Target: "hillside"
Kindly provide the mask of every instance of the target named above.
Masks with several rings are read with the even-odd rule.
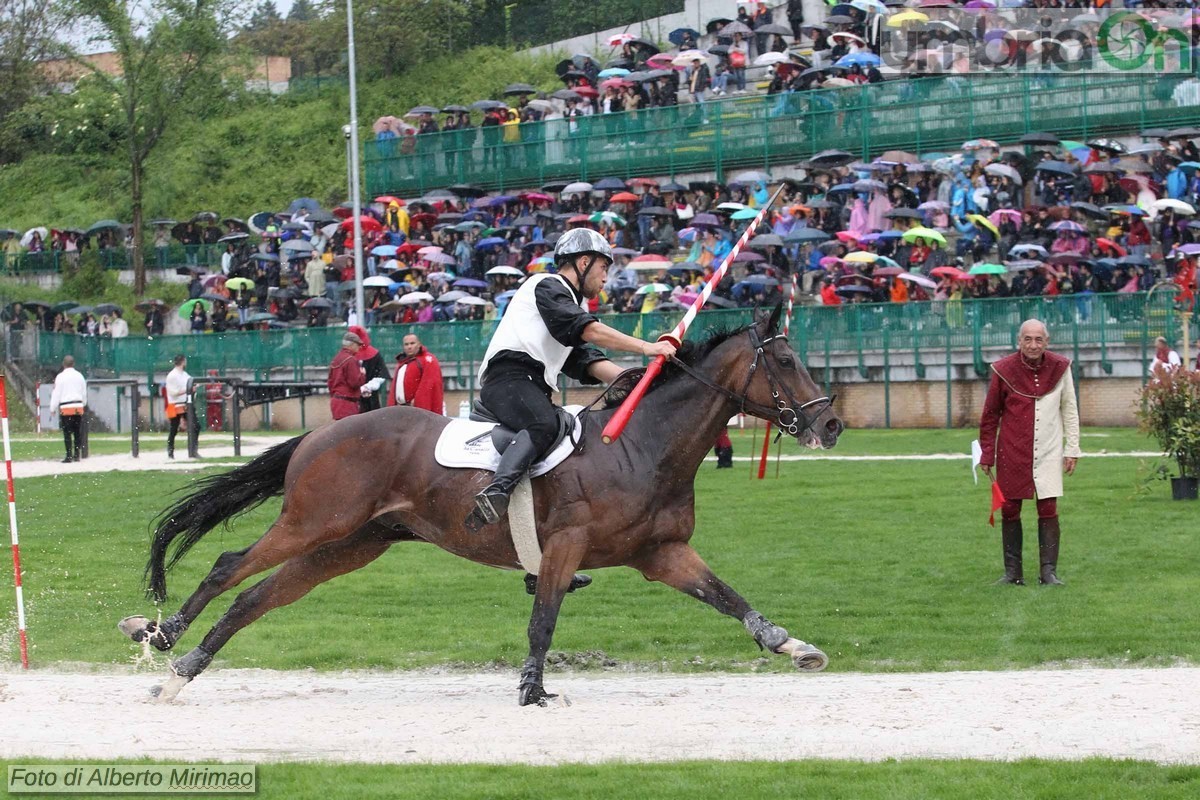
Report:
[[[340,127],[349,120],[349,101],[344,87],[334,86],[277,97],[241,95],[216,114],[184,120],[168,133],[150,163],[146,205],[147,219],[164,216],[184,219],[202,208],[239,216],[284,206],[294,197],[311,196],[330,206],[347,199],[346,153]],[[124,166],[119,155],[71,154],[35,154],[15,164],[0,166],[0,227],[24,229],[37,224],[85,227],[102,218],[130,219]],[[421,64],[394,78],[359,85],[359,122],[364,140],[371,137],[371,123],[382,114],[399,116],[417,104],[467,103],[484,98],[498,99],[505,84],[521,81],[549,90],[562,88],[553,71],[556,57],[527,58],[499,48],[483,47]]]

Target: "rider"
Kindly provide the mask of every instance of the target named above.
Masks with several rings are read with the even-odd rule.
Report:
[[[480,401],[498,420],[518,434],[503,454],[491,484],[475,497],[475,508],[464,522],[470,531],[478,531],[483,525],[495,523],[506,515],[510,494],[527,469],[550,450],[557,436],[557,411],[550,398],[557,386],[560,372],[589,384],[610,383],[622,371],[599,351],[596,346],[650,357],[675,355],[675,346],[665,342],[643,342],[603,324],[587,310],[585,300],[600,294],[613,259],[611,245],[598,233],[585,227],[564,232],[553,251],[557,272],[532,275],[526,279],[510,301],[488,347],[480,372]]]

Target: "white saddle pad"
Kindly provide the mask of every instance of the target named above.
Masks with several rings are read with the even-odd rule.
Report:
[[[490,433],[495,426],[491,423],[454,419],[443,430],[435,446],[435,461],[442,466],[452,468],[468,468],[495,471],[500,461],[500,454],[493,445]],[[564,461],[575,450],[575,444],[582,437],[582,423],[578,416],[584,406],[575,405],[564,408],[576,417],[573,435],[565,438],[548,456],[531,467],[528,475],[535,477],[546,474]]]

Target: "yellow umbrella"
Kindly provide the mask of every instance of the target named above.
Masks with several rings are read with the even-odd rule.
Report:
[[[966,217],[967,220],[975,224],[986,228],[992,232],[997,237],[1001,236],[998,229],[990,220],[983,216],[978,214],[968,214]]]
[[[889,18],[887,22],[887,26],[897,28],[912,23],[929,22],[929,16],[913,10],[905,10]]]
[[[879,258],[876,254],[864,251],[856,251],[846,255],[843,260],[847,262],[856,263],[873,263]]]

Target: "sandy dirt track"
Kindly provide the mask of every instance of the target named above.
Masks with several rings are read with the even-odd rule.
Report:
[[[143,756],[169,760],[510,763],[542,764],[626,760],[847,758],[865,760],[918,757],[990,759],[1116,757],[1171,763],[1200,764],[1200,668],[1093,669],[907,674],[739,675],[547,674],[547,689],[565,693],[571,704],[526,709],[516,706],[515,673],[393,672],[320,673],[214,669],[192,682],[172,705],[151,704],[146,698],[157,677],[146,673],[70,674],[48,671],[0,672],[0,758],[37,757],[102,759]]]

